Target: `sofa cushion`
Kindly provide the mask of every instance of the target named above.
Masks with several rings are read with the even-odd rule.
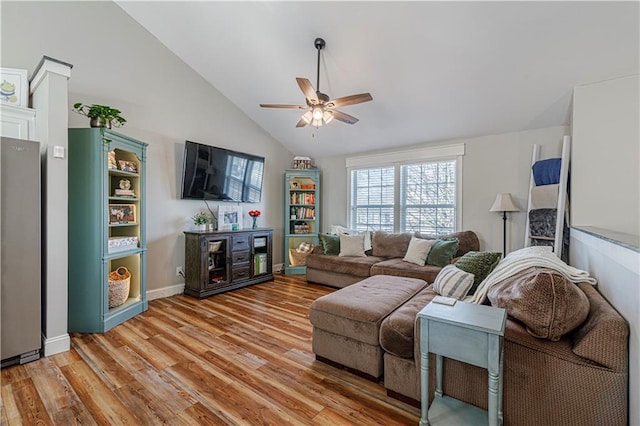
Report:
[[[340,251],[340,240],[338,235],[328,234],[319,234],[319,238],[322,251],[322,254],[329,255],[338,255]]]
[[[449,239],[439,239],[435,240],[427,258],[427,264],[435,266],[443,267],[451,263],[455,254],[457,253],[459,246],[459,240],[456,238],[451,238]]]
[[[369,277],[371,266],[385,259],[373,256],[359,257],[343,257],[319,254],[314,253],[308,256],[306,260],[306,264],[307,268],[313,268],[356,276],[365,277]]]
[[[437,294],[431,285],[422,290],[402,306],[389,315],[382,323],[380,329],[380,344],[385,351],[402,358],[414,359],[414,329],[417,313],[433,299]]]
[[[371,266],[370,275],[383,275],[400,276],[421,279],[429,283],[432,283],[441,269],[440,267],[429,265],[420,266],[412,263],[406,262],[399,258],[385,259],[379,259],[381,260]]]
[[[391,258],[403,258],[408,248],[412,235],[409,233],[389,233],[382,231],[377,231],[373,234],[372,241],[372,255],[375,256]]]
[[[552,269],[531,267],[493,285],[487,294],[492,305],[505,308],[508,314],[524,323],[528,332],[535,337],[558,341],[561,337],[581,324],[588,316],[590,307],[589,301],[583,291],[576,285]]]
[[[339,256],[350,257],[364,257],[366,256],[364,248],[364,235],[355,235],[339,234],[340,242],[340,249]]]
[[[382,276],[375,276],[316,299],[310,306],[309,319],[313,326],[340,336],[347,337],[371,345],[379,345],[379,332],[382,321],[391,313],[410,299],[427,285],[424,281],[410,278]]]
[[[438,238],[446,239],[451,238],[457,238],[459,242],[458,250],[453,257],[460,257],[466,253],[470,251],[480,251],[480,245],[478,237],[473,231],[461,231],[453,233],[444,235],[437,237]],[[419,233],[414,233],[417,238],[431,239],[435,240],[436,237],[423,234]]]
[[[413,263],[420,266],[424,266],[426,264],[426,260],[432,245],[433,245],[434,241],[428,240],[412,237],[409,244],[407,251],[404,256],[403,261]]]
[[[447,265],[437,275],[433,285],[434,290],[440,295],[461,300],[465,297],[471,288],[474,282],[474,275],[458,268],[454,265]]]
[[[462,270],[474,274],[474,282],[472,287],[469,292],[469,296],[473,294],[479,285],[496,266],[502,257],[502,253],[496,252],[486,252],[470,251],[465,254],[455,262],[456,267]]]

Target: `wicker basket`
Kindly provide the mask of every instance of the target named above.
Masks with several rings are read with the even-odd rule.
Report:
[[[108,281],[109,289],[109,308],[113,308],[123,304],[127,299],[129,294],[131,274],[127,268],[122,266],[116,269],[116,270],[109,273]]]
[[[313,252],[313,244],[308,252],[298,252],[296,248],[289,248],[289,258],[291,266],[306,266],[306,260],[307,256]]]

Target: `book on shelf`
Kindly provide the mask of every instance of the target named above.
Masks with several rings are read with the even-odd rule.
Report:
[[[315,194],[311,193],[292,193],[291,196],[291,204],[315,204]]]
[[[291,212],[292,219],[315,219],[315,208],[311,207],[296,207],[292,208],[292,214]]]
[[[115,189],[115,193],[114,191],[115,196],[128,197],[135,197],[135,193],[134,190],[128,189]]]

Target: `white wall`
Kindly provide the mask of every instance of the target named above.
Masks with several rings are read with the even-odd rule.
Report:
[[[640,151],[640,76],[636,75],[577,87],[574,91],[572,176],[572,226],[595,227],[596,233],[608,235],[622,233],[635,249],[625,248],[608,240],[572,229],[570,244],[570,262],[573,266],[590,271],[598,281],[598,289],[629,323],[630,329],[630,419],[629,425],[640,425],[640,308],[640,175],[639,171]]]
[[[510,192],[521,212],[509,213],[507,224],[507,251],[512,251],[524,246],[524,233],[533,143],[541,145],[541,158],[559,157],[561,153],[562,137],[568,133],[568,128],[564,126],[456,140],[413,146],[411,148],[465,143],[462,172],[462,230],[473,230],[479,235],[482,250],[496,251],[501,252],[503,248],[503,223],[501,214],[488,212],[498,192]],[[347,173],[344,157],[316,158],[316,163],[322,171],[322,230],[327,233],[331,225],[336,224],[346,225],[348,217],[347,204]]]
[[[640,115],[639,95],[640,89],[640,75],[626,77],[578,87],[574,88],[573,122],[572,180],[577,183],[571,187],[571,222],[573,226],[594,226],[640,236],[640,133],[639,129]]]
[[[106,104],[121,110],[128,123],[117,131],[148,143],[147,208],[148,265],[147,290],[161,289],[184,281],[175,275],[175,266],[184,265],[184,230],[191,227],[191,215],[205,207],[204,202],[179,200],[179,187],[184,140],[190,140],[252,153],[266,157],[264,190],[261,204],[246,205],[243,210],[261,209],[260,225],[274,228],[274,263],[282,262],[283,220],[283,171],[291,165],[292,154],[249,119],[222,95],[149,34],[114,3],[108,2],[2,2],[2,37],[1,62],[4,67],[28,69],[31,73],[43,54],[74,64],[69,82],[69,111],[74,102]],[[88,127],[88,118],[72,112],[69,116],[69,127]],[[250,227],[250,219],[245,213],[245,225]]]
[[[640,252],[626,248],[607,239],[576,229],[571,229],[570,248],[570,264],[580,269],[586,270],[598,280],[598,290],[627,321],[630,327],[629,346],[629,375],[630,379],[629,392],[629,425],[640,425],[640,376]]]

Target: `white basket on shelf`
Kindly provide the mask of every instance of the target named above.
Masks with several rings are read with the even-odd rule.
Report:
[[[109,308],[113,308],[122,305],[127,299],[129,294],[131,274],[127,268],[122,266],[109,273],[108,283],[109,291]]]

